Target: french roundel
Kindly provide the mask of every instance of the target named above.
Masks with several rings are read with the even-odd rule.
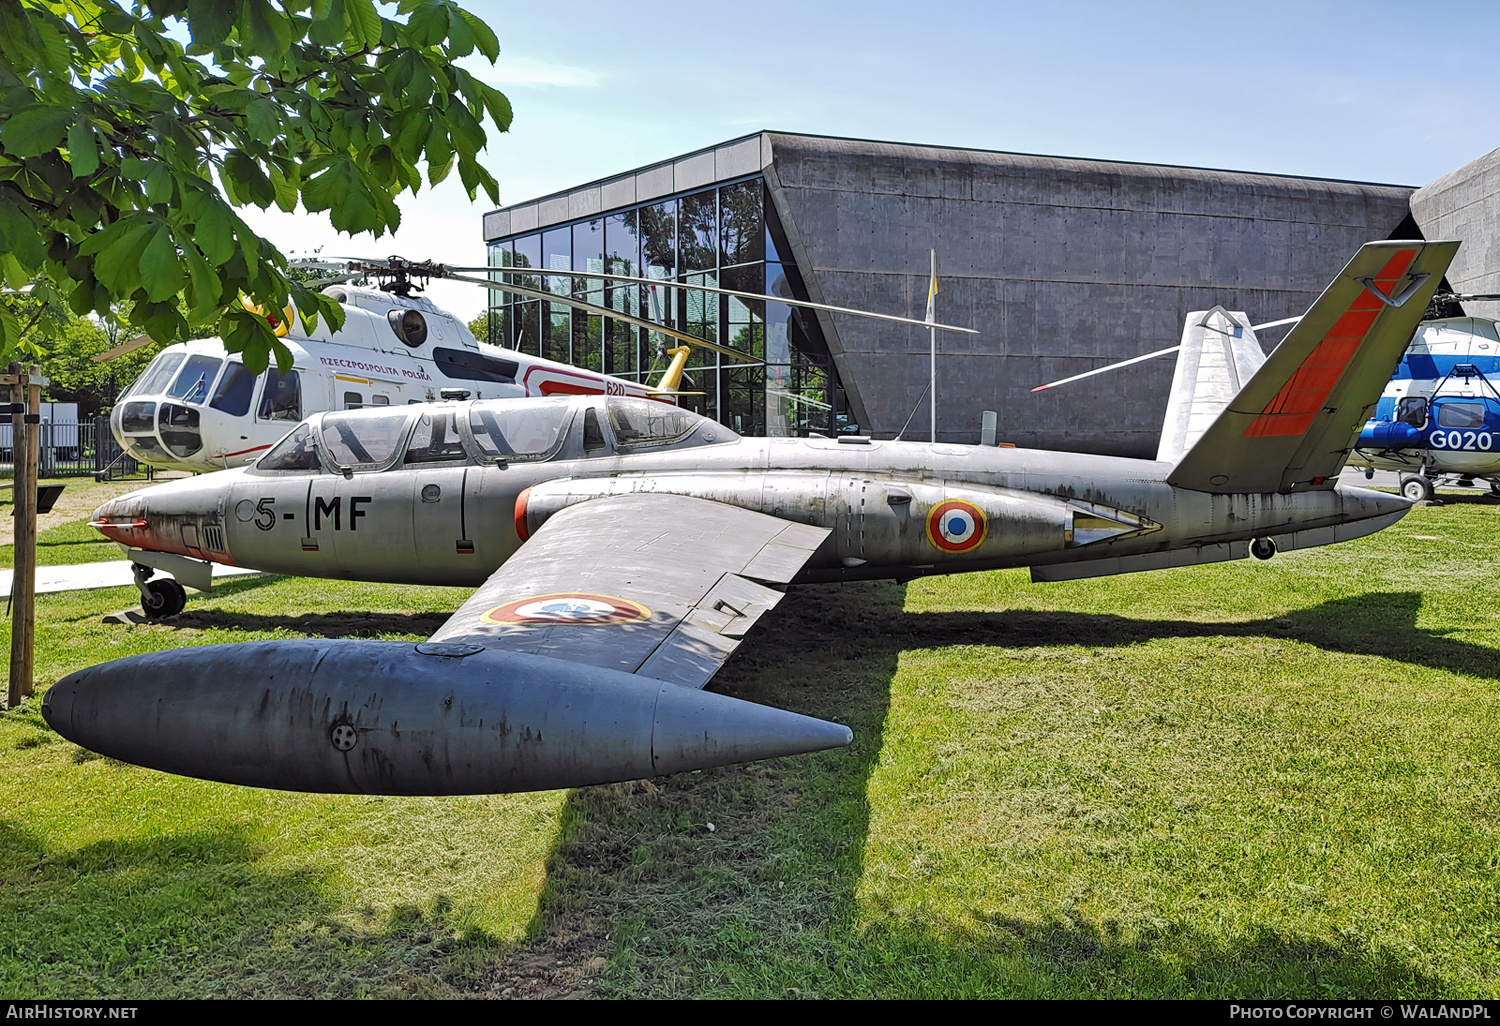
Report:
[[[955,553],[968,552],[981,544],[986,536],[987,526],[985,515],[979,508],[963,500],[951,499],[935,505],[927,517],[927,535],[932,544],[944,552]]]
[[[504,625],[609,625],[640,621],[650,618],[651,611],[639,603],[611,596],[581,593],[562,593],[517,599],[487,611],[481,618],[486,622]]]

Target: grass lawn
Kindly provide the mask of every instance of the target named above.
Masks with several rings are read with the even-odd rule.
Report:
[[[1497,997],[1500,984],[1500,610],[1491,599],[1500,507],[1456,495],[1368,539],[1251,562],[1037,586],[1022,571],[793,591],[716,678],[716,690],[851,724],[856,744],[845,751],[569,792],[440,800],[308,796],[201,783],[96,758],[50,733],[32,701],[0,715],[0,998],[230,996],[532,996]],[[134,604],[134,589],[39,597],[38,685],[92,662],[164,647],[270,637],[347,636],[423,639],[467,596],[457,590],[256,577],[219,584],[169,627],[103,625],[101,614]],[[60,558],[91,543],[67,524],[48,533]]]

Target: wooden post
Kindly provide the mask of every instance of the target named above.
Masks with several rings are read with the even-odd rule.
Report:
[[[40,367],[12,363],[10,367],[10,399],[16,412],[12,414],[13,495],[14,501],[14,550],[12,633],[7,701],[8,707],[15,708],[32,691],[35,601],[37,450],[40,416]]]

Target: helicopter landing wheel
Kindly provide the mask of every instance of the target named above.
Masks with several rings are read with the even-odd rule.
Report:
[[[147,595],[143,596],[142,605],[143,612],[151,619],[159,619],[174,616],[185,608],[186,594],[184,587],[174,579],[164,578],[148,582],[145,586]]]
[[[1276,554],[1277,546],[1272,538],[1258,538],[1251,541],[1250,551],[1253,556],[1260,560],[1268,560]]]
[[[1431,481],[1424,476],[1415,474],[1407,474],[1400,477],[1400,492],[1402,496],[1414,502],[1434,499],[1434,489]]]

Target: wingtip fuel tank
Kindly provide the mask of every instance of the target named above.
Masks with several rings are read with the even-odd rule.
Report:
[[[81,670],[59,681],[44,697],[42,714],[59,734],[99,754],[167,772],[242,785],[295,791],[403,795],[451,795],[545,790],[625,780],[840,747],[852,742],[852,732],[842,725],[638,676],[536,656],[455,644],[300,640],[195,647],[129,657]]]

